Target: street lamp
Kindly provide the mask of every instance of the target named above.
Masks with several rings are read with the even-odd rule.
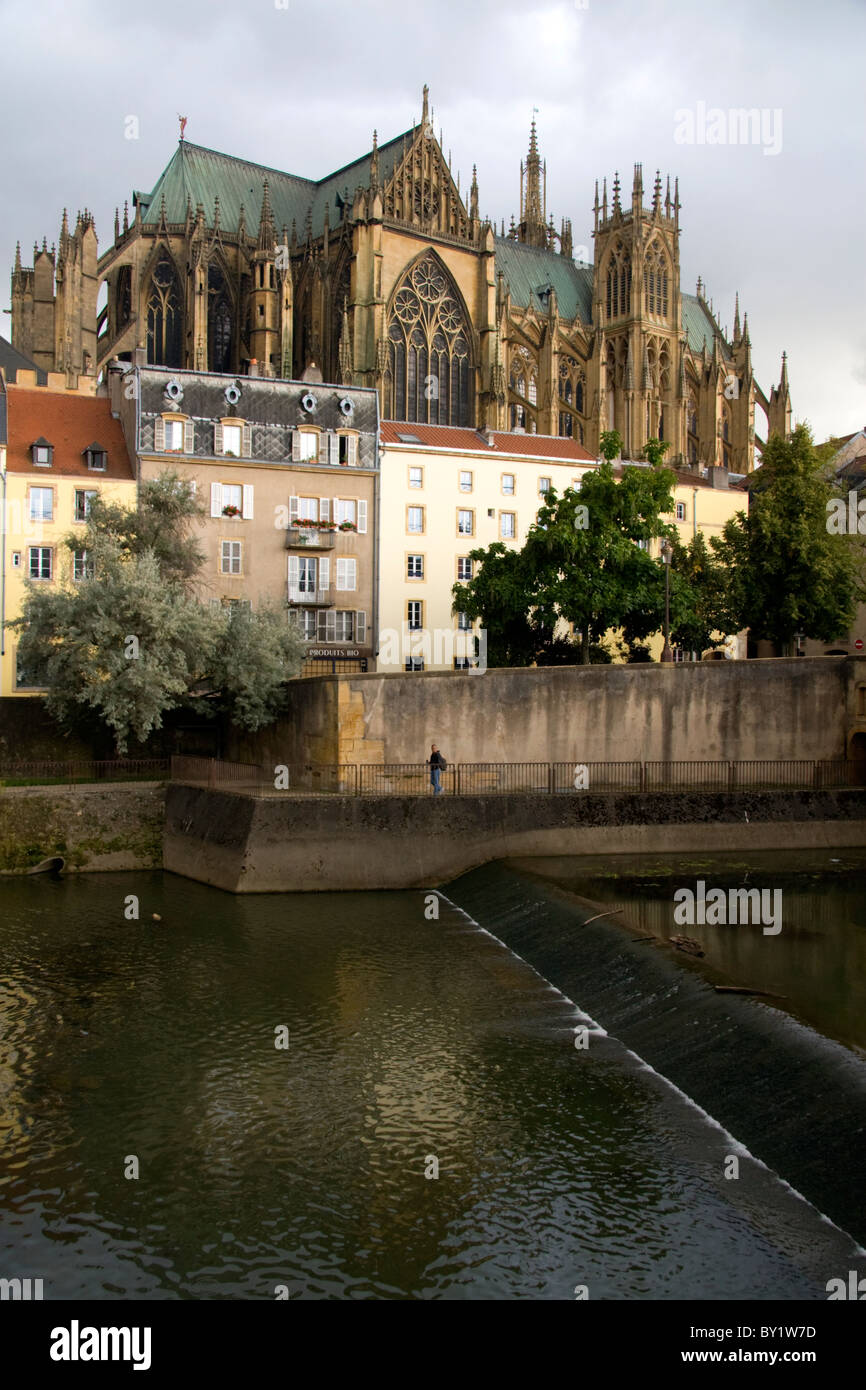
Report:
[[[664,630],[664,643],[660,662],[673,662],[673,654],[669,640],[670,615],[669,613],[670,567],[673,551],[669,541],[665,538],[661,545],[661,554],[665,569],[665,607]]]

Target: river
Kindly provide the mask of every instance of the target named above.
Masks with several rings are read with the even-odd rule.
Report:
[[[866,1265],[854,1239],[829,1219],[815,1184],[808,1202],[718,1121],[711,1104],[697,1105],[588,1004],[599,993],[592,966],[569,946],[568,965],[522,959],[520,932],[561,942],[567,899],[509,867],[494,864],[433,896],[421,892],[236,897],[160,873],[6,879],[0,888],[0,1276],[43,1278],[46,1298],[123,1299],[317,1298],[432,1299],[826,1299],[826,1281]],[[844,1048],[845,1065],[866,1067],[855,1047]],[[821,1035],[792,1022],[821,1054]]]

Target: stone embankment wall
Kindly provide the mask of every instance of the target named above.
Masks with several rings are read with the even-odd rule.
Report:
[[[866,791],[747,792],[728,794],[612,794],[407,797],[397,796],[252,797],[175,784],[167,792],[164,862],[168,870],[234,892],[261,892],[399,889],[433,886],[492,860],[518,856],[732,851],[851,847],[866,844]]]
[[[0,872],[20,872],[51,856],[60,855],[66,860],[67,871],[105,871],[161,867],[165,804],[165,784],[140,782],[126,784],[25,787],[0,787]]]
[[[484,673],[425,673],[329,677],[293,682],[291,716],[257,735],[228,734],[225,757],[266,765],[301,763],[423,763],[434,740],[451,763],[549,761],[827,759],[846,758],[858,733],[866,740],[866,658],[818,658],[654,665],[489,670]]]

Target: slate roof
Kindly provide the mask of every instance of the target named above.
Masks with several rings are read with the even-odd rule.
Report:
[[[10,472],[43,474],[48,478],[56,474],[94,479],[132,480],[134,476],[119,421],[113,417],[108,397],[86,397],[40,388],[10,386],[7,393],[8,411],[8,429],[7,466]],[[37,468],[32,461],[31,446],[41,436],[55,448],[51,468]],[[83,453],[95,441],[107,451],[107,470],[96,473],[88,469]]]
[[[7,381],[13,384],[17,381],[17,370],[35,371],[37,375],[36,379],[38,385],[44,386],[47,381],[47,374],[44,370],[17,350],[4,338],[0,336],[0,368],[5,376]]]
[[[186,218],[188,197],[194,210],[199,202],[203,203],[207,225],[212,227],[215,195],[220,199],[220,226],[229,233],[237,233],[241,203],[244,207],[247,232],[255,235],[259,226],[265,178],[268,182],[270,200],[277,233],[295,221],[299,238],[304,235],[307,213],[311,213],[313,237],[322,235],[325,204],[329,203],[329,221],[332,228],[340,223],[338,196],[352,201],[357,185],[369,186],[372,151],[320,180],[306,179],[182,140],[150,194],[136,193],[136,201],[141,204],[143,225],[153,226],[159,222],[163,196],[167,222],[182,223]],[[403,133],[379,148],[380,184],[385,184],[403,151]]]
[[[531,247],[508,238],[495,237],[494,242],[497,274],[503,271],[514,305],[524,309],[531,306],[540,314],[547,315],[549,305],[537,292],[549,285],[556,291],[559,315],[568,320],[578,319],[588,326],[592,320],[592,293],[593,267],[581,266],[569,258],[542,248]]]

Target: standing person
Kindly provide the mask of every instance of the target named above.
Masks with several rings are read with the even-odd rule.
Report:
[[[447,767],[447,762],[439,751],[437,745],[431,744],[431,757],[427,760],[430,767],[430,779],[434,796],[441,794],[441,774]]]

